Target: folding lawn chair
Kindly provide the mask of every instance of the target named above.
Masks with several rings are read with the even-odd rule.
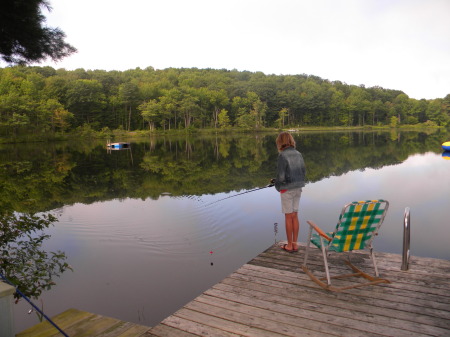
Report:
[[[353,202],[344,206],[341,212],[335,231],[326,233],[322,230],[312,221],[307,221],[310,227],[304,261],[302,268],[305,273],[309,275],[312,280],[325,289],[333,291],[341,291],[347,289],[369,285],[373,285],[381,283],[390,283],[388,280],[380,278],[377,267],[375,257],[373,253],[372,242],[382,224],[389,206],[388,201],[382,200],[369,200]],[[346,262],[354,272],[353,274],[337,275],[330,278],[327,256],[331,252],[341,253],[348,252],[348,259]],[[318,278],[307,267],[308,254],[310,243],[312,243],[322,251],[325,266],[326,278]],[[375,270],[375,277],[372,276],[360,270],[350,262],[350,252],[356,250],[362,250],[368,248]],[[335,287],[331,285],[331,279],[354,277],[363,277],[370,281],[342,287]],[[318,234],[312,234],[313,228]],[[322,282],[326,279],[327,283]]]

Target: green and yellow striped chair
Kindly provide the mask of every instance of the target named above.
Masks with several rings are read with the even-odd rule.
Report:
[[[372,242],[384,220],[389,205],[388,201],[382,200],[369,200],[353,202],[344,206],[340,215],[335,231],[326,233],[322,230],[312,221],[306,221],[310,226],[309,235],[302,268],[310,277],[314,281],[322,287],[328,290],[335,291],[341,291],[346,289],[381,283],[390,283],[388,280],[379,278],[375,257],[373,253]],[[327,256],[330,252],[340,253],[368,249],[375,269],[375,277],[363,272],[350,262],[350,256],[348,256],[347,264],[353,269],[354,273],[330,277]],[[321,249],[325,266],[326,278],[317,278],[307,267],[308,254],[310,243]],[[333,287],[331,284],[331,278],[344,278],[353,276],[362,277],[369,280],[368,282],[354,284],[349,286],[339,287]],[[313,234],[313,229],[317,232]],[[326,279],[327,283],[323,282]]]

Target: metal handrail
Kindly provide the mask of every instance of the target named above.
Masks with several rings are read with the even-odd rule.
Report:
[[[404,216],[404,221],[403,242],[403,248],[402,261],[401,270],[406,271],[409,269],[410,251],[410,208],[406,206]]]

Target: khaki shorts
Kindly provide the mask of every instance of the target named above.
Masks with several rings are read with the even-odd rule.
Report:
[[[280,194],[281,195],[281,199],[282,213],[287,214],[291,213],[298,212],[299,204],[300,199],[302,191],[302,188],[295,188],[297,189],[292,189]]]

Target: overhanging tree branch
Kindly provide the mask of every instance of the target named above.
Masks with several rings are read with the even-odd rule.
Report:
[[[57,61],[75,52],[75,48],[64,41],[66,36],[62,30],[45,26],[45,17],[42,13],[41,8],[43,7],[50,11],[51,8],[48,2],[44,0],[5,0],[0,6],[0,56],[6,63],[24,65],[41,62],[48,58]]]

